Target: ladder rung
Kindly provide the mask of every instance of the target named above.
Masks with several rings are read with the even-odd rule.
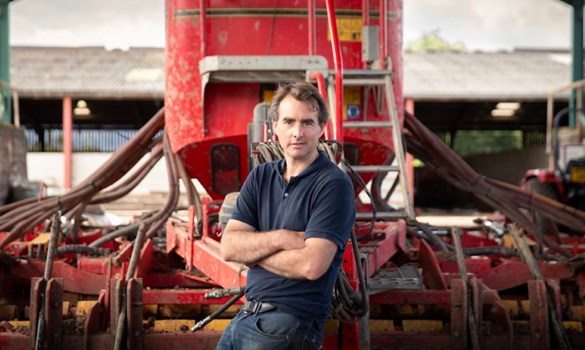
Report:
[[[404,210],[395,210],[397,211],[387,212],[377,212],[376,214],[376,218],[379,219],[394,219],[407,218],[408,216],[405,212]],[[357,213],[356,214],[356,219],[372,219],[373,217],[373,213],[367,212],[359,212]]]
[[[390,172],[396,172],[400,171],[400,167],[396,166],[386,165],[357,165],[353,166],[353,164],[351,167],[354,171],[359,173],[370,172],[383,172],[381,171]]]
[[[344,79],[343,81],[343,85],[346,86],[361,86],[380,85],[385,85],[385,80],[383,79],[367,78],[352,78],[350,79]]]
[[[391,75],[393,71],[389,70],[369,69],[344,69],[343,72],[343,77],[346,78],[354,76],[380,76]]]
[[[381,127],[392,128],[392,123],[389,121],[357,121],[355,122],[343,122],[343,127],[346,128],[379,128]]]

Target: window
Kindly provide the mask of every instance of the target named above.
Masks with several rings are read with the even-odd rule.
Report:
[[[239,191],[241,185],[240,180],[240,151],[238,146],[234,144],[224,144],[213,145],[210,150],[211,164],[212,187],[214,191],[220,194],[227,194],[233,192]]]

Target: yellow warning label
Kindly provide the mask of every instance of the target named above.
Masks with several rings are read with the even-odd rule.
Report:
[[[353,119],[357,119],[360,115],[361,95],[361,88],[358,86],[351,86],[347,87],[344,87],[343,98],[344,107],[343,110],[343,120]]]
[[[338,35],[340,41],[349,42],[361,42],[362,38],[361,39],[362,22],[361,18],[357,18],[349,17],[345,18],[341,17],[340,19],[339,16],[336,20]],[[328,40],[331,41],[331,36],[328,30]]]
[[[571,178],[572,182],[579,183],[585,183],[585,168],[579,167],[575,167],[571,169]]]

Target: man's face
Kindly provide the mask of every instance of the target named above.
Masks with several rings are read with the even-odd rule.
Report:
[[[296,161],[312,161],[318,152],[317,147],[320,137],[323,133],[323,128],[318,121],[318,112],[312,110],[308,104],[299,101],[289,95],[282,100],[279,109],[279,117],[278,121],[273,123],[273,127],[286,156],[288,159]]]

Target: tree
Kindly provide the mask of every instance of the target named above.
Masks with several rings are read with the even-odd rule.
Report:
[[[460,52],[465,51],[465,46],[462,42],[450,43],[439,35],[440,29],[436,29],[430,32],[424,32],[420,39],[414,41],[407,44],[406,51],[409,52],[415,52],[438,51],[449,51]]]

